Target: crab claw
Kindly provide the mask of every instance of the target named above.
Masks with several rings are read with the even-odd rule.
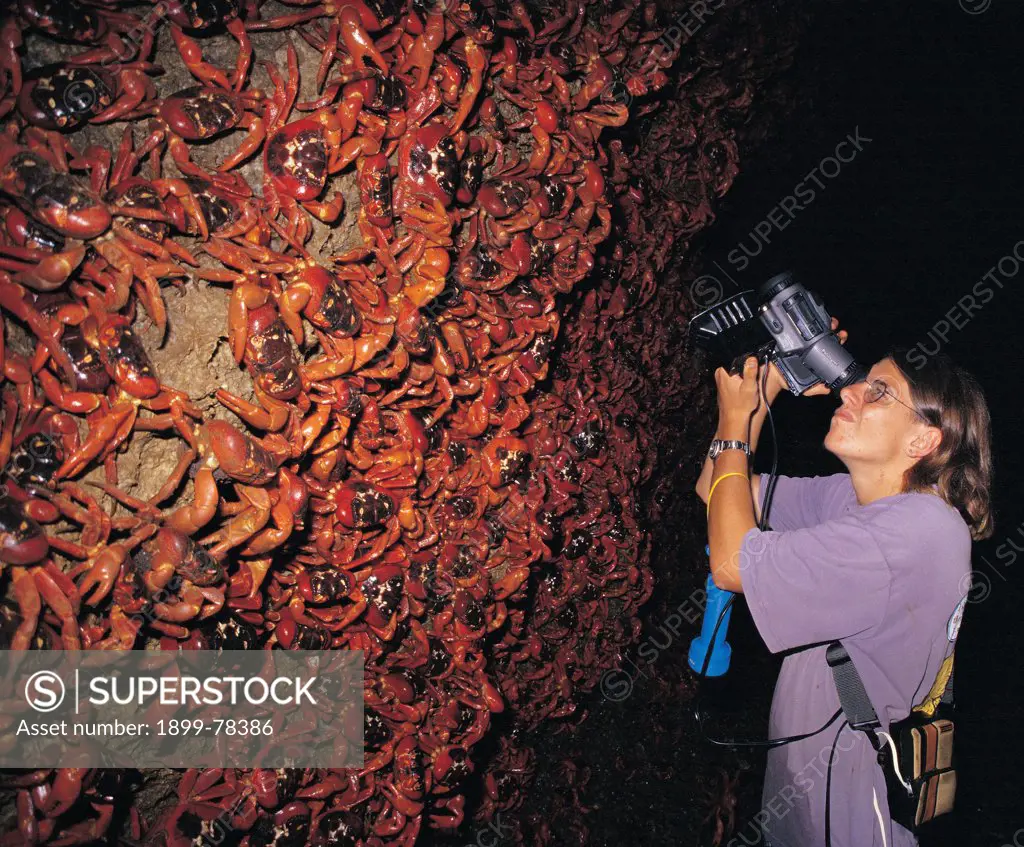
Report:
[[[91,560],[83,565],[80,569],[88,569],[86,575],[78,585],[79,592],[85,603],[95,606],[104,600],[112,589],[120,568],[134,548],[157,532],[159,528],[156,524],[147,524],[124,541],[107,546]],[[89,591],[94,591],[90,597],[85,596]]]
[[[114,440],[127,427],[129,431],[137,415],[137,408],[132,403],[123,403],[114,406],[97,422],[94,429],[91,427],[88,437],[80,447],[69,455],[54,476],[55,481],[76,476]]]
[[[87,604],[95,606],[108,596],[112,589],[119,570],[128,554],[128,548],[123,544],[114,544],[107,547],[92,560],[86,575],[78,585],[80,593]],[[90,597],[85,596],[89,591],[94,591]]]
[[[86,252],[85,246],[80,243],[70,247],[62,252],[45,256],[37,264],[15,273],[14,282],[19,283],[35,291],[44,292],[54,291],[62,286],[84,259]]]

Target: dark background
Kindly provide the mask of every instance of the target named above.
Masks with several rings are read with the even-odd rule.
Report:
[[[1024,236],[1022,145],[1024,106],[1020,36],[1024,33],[1024,8],[1018,3],[996,0],[983,12],[971,15],[955,0],[898,4],[821,3],[792,70],[811,97],[791,122],[779,128],[774,144],[754,155],[726,199],[704,245],[708,272],[724,279],[727,294],[735,291],[713,260],[743,288],[753,288],[781,269],[795,268],[850,332],[849,349],[869,367],[893,342],[935,344],[928,331]],[[1000,846],[1024,842],[1021,658],[1021,582],[1008,539],[1024,550],[1024,492],[1020,481],[1021,337],[1018,329],[1024,303],[1024,265],[1015,277],[1008,260],[1002,290],[989,283],[996,295],[960,329],[952,327],[942,351],[977,377],[985,392],[993,418],[995,534],[973,548],[977,577],[958,642],[956,682],[960,776],[956,813],[921,844]],[[776,403],[780,473],[802,475],[841,472],[843,466],[821,447],[835,400],[784,396]],[[727,257],[741,242],[757,250],[750,231],[856,127],[872,141],[832,179],[820,177],[826,188],[780,232],[773,228],[770,245],[741,273]],[[734,648],[765,651],[742,619],[738,614]],[[764,434],[758,465],[770,464],[770,442]],[[963,2],[976,11],[986,4]]]
[[[850,333],[848,348],[869,367],[895,343],[936,345],[929,333],[1023,237],[1024,79],[1021,75],[1024,4],[1003,0],[913,0],[897,3],[820,0],[801,9],[809,24],[785,83],[802,104],[790,118],[778,117],[772,142],[741,155],[742,172],[717,209],[717,219],[696,246],[694,272],[717,278],[725,295],[758,285],[782,269],[794,268]],[[692,491],[700,466],[679,469],[682,497],[666,506],[651,557],[659,581],[646,613],[641,644],[658,647],[654,665],[632,650],[621,666],[633,683],[627,699],[612,701],[595,691],[586,705],[588,716],[575,732],[543,733],[536,740],[536,779],[517,814],[551,831],[551,845],[692,847],[755,843],[750,820],[760,808],[764,753],[713,745],[708,737],[764,739],[779,658],[768,653],[740,599],[730,622],[731,667],[723,678],[696,683],[685,653],[701,622],[674,636],[663,628],[670,609],[692,610],[694,590],[706,576],[704,508]],[[993,420],[995,533],[973,548],[976,579],[958,641],[956,667],[957,809],[921,836],[922,847],[1021,847],[1024,843],[1024,697],[1020,653],[1022,585],[1011,541],[1024,553],[1024,506],[1018,445],[1021,342],[1018,326],[1024,303],[1024,268],[1007,261],[1000,291],[967,321],[960,310],[941,350],[977,377],[987,397]],[[784,394],[775,405],[780,473],[816,476],[845,470],[821,445],[837,402],[829,397],[797,398]],[[802,182],[817,194],[740,273],[728,256],[742,244],[755,253],[753,230]],[[870,142],[819,188],[806,176],[858,129]],[[771,469],[770,433],[763,432],[755,470]],[[711,439],[713,398],[706,433],[679,433],[684,438]],[[694,693],[698,692],[703,724],[696,722]],[[716,830],[721,823],[735,832],[733,840]]]

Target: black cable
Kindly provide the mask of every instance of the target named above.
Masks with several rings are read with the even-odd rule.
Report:
[[[766,404],[767,413],[773,448],[773,462],[765,487],[764,505],[761,510],[761,518],[759,522],[759,530],[765,531],[772,498],[777,480],[778,452],[778,444],[772,411],[770,404]],[[768,369],[768,357],[766,353],[764,373],[762,379],[762,394],[766,395],[766,389]],[[761,484],[765,484],[764,479]]]
[[[773,749],[793,742],[807,739],[819,734],[825,730],[839,717],[843,714],[841,707],[829,718],[827,722],[816,730],[806,733],[772,739],[758,740],[716,739],[704,734],[707,741],[717,746],[730,747],[763,747],[769,749]],[[701,717],[699,725],[703,734],[703,721]]]
[[[837,733],[832,745],[827,770],[825,804],[825,835],[826,847],[831,847],[830,830],[830,800],[831,778],[831,768],[833,763],[835,750],[839,736],[846,725],[848,725],[848,720],[844,720]]]

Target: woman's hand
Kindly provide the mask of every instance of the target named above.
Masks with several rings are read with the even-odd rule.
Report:
[[[731,375],[723,368],[718,368],[715,373],[718,395],[719,418],[720,430],[724,428],[732,432],[738,431],[745,433],[750,417],[759,408],[759,395],[762,373],[756,358],[752,356],[746,359],[742,374]],[[782,390],[788,389],[788,384],[776,364],[772,362],[768,366],[768,373],[765,388],[765,396],[760,399],[762,403],[771,404]],[[820,382],[805,391],[801,396],[815,396],[831,393],[824,383]],[[845,344],[849,334],[844,330],[839,330],[837,335],[841,344]],[[836,332],[839,321],[834,316],[831,320],[831,329]]]
[[[759,396],[758,377],[759,372],[758,361],[754,356],[749,356],[745,361],[742,373],[734,375],[728,373],[725,368],[720,367],[716,369],[715,376],[718,392],[719,432],[726,438],[744,438],[751,416],[762,401]]]

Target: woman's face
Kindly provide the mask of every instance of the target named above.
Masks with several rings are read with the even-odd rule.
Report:
[[[906,445],[929,426],[909,406],[913,407],[908,382],[891,360],[883,359],[871,368],[866,381],[849,386],[841,390],[842,404],[833,415],[823,446],[847,464],[852,460],[858,463],[885,466],[906,456]],[[864,401],[872,382],[879,379],[884,381],[889,391],[873,403]]]

